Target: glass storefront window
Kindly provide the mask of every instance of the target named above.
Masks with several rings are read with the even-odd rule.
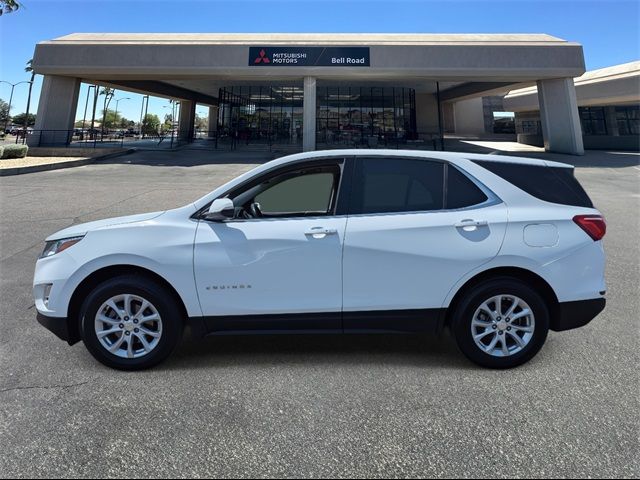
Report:
[[[320,149],[323,145],[364,146],[383,146],[390,141],[396,143],[416,138],[415,103],[415,93],[413,89],[394,87],[318,86],[316,104],[316,139]],[[303,88],[299,86],[243,86],[222,87],[219,92],[218,134],[221,138],[228,137],[238,142],[255,143],[282,143],[301,144],[303,128]]]
[[[219,94],[219,109],[217,130],[220,138],[230,137],[233,141],[251,143],[302,143],[302,125],[303,91],[302,87],[292,86],[232,86],[220,89]]]
[[[615,107],[617,126],[618,124],[618,131],[619,135],[640,135],[640,106],[621,106]]]
[[[396,143],[416,138],[415,105],[415,93],[412,89],[388,87],[317,87],[317,143],[320,149],[323,146],[338,145],[353,147],[364,146],[383,146],[389,142]]]
[[[579,111],[583,135],[607,135],[607,130],[604,108],[602,107],[579,107]]]

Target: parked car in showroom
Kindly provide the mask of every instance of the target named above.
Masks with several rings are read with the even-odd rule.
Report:
[[[530,360],[542,348],[549,330],[562,331],[587,325],[605,307],[605,259],[602,242],[606,229],[605,221],[575,178],[572,166],[548,161],[503,156],[390,150],[338,150],[291,155],[259,166],[183,208],[74,225],[50,236],[36,265],[33,289],[39,322],[71,345],[82,340],[94,357],[110,367],[127,370],[149,368],[167,358],[178,343],[187,324],[195,336],[249,333],[412,333],[451,330],[462,353],[482,367],[513,368]]]

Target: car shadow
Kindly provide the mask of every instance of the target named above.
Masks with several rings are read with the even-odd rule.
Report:
[[[185,339],[169,359],[157,368],[163,370],[180,370],[184,369],[257,365],[272,366],[281,364],[292,365],[312,365],[352,366],[384,363],[384,364],[469,370],[476,368],[459,351],[452,337],[446,332],[438,336],[430,335],[356,334],[280,335],[214,336],[194,340],[185,334]]]

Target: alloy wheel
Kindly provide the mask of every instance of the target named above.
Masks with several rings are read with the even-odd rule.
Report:
[[[162,318],[154,305],[143,297],[132,294],[121,294],[112,297],[105,301],[98,310],[95,317],[95,332],[101,346],[110,353],[121,358],[130,359],[140,358],[146,356],[158,346],[162,335]]]
[[[531,307],[522,299],[514,295],[503,294],[491,297],[482,303],[475,311],[471,324],[471,333],[476,345],[485,353],[495,357],[506,357],[514,355],[520,352],[530,343],[535,331],[535,318]]]

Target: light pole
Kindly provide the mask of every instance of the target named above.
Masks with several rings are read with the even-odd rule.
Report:
[[[85,132],[85,125],[88,106],[89,97],[92,87],[95,91],[96,86],[94,85],[89,85],[87,89],[87,94],[84,111],[83,118],[81,136],[82,136],[82,140],[84,140]]]
[[[115,122],[117,122],[118,109],[118,105],[119,101],[124,100],[130,100],[130,97],[122,97],[124,98],[116,99],[115,118]]]
[[[114,120],[116,123],[117,126],[118,112],[118,105],[119,101],[124,100],[130,100],[130,98],[128,97],[123,97],[119,99],[116,99],[116,104]],[[122,130],[121,143],[121,147],[122,145],[123,147],[125,134]]]
[[[209,114],[204,111],[197,112],[201,122],[205,118],[205,114],[207,118],[207,128],[209,122],[208,115]],[[198,127],[196,124],[196,137],[198,138],[202,138],[198,136],[202,134],[202,132],[197,130],[197,126]]]
[[[23,81],[15,83],[13,83],[6,81],[0,81],[0,83],[5,83],[9,85],[11,85],[11,91],[10,98],[8,106],[7,118],[5,120],[4,130],[2,131],[6,131],[8,125],[13,94],[15,86],[25,83],[33,83],[30,81]]]
[[[170,147],[171,149],[173,147],[174,139],[175,115],[176,113],[176,100],[171,99],[170,101],[169,99],[170,105],[164,106],[162,107],[165,108],[171,108],[172,113],[171,114],[171,140]]]
[[[142,97],[141,111],[140,115],[139,130],[139,138],[142,139],[143,137],[143,130],[142,132],[143,124],[143,119],[145,106],[145,102],[149,103],[148,102],[149,95],[146,95]]]

